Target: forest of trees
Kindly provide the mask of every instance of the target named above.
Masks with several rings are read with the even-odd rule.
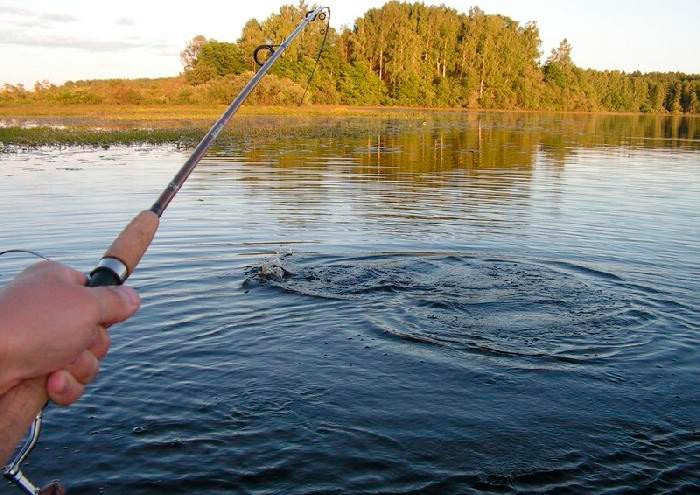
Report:
[[[307,103],[362,105],[396,105],[467,108],[671,113],[700,113],[700,74],[648,73],[582,69],[573,62],[571,45],[565,40],[541,63],[541,43],[536,23],[521,24],[501,15],[490,15],[477,8],[461,13],[449,7],[390,1],[380,8],[370,9],[349,28],[325,32],[326,22],[314,21],[274,67],[252,99],[252,103],[285,105],[297,103],[301,97],[325,34],[327,40],[307,98]],[[253,19],[247,22],[238,40],[229,42],[197,36],[189,42],[181,54],[183,73],[176,78],[133,80],[80,81],[57,86],[44,82],[28,92],[20,86],[7,85],[0,93],[0,102],[103,103],[131,104],[146,103],[228,103],[256,69],[252,54],[256,46],[265,43],[280,43],[309,9],[305,3],[282,6],[279,12],[262,21]]]

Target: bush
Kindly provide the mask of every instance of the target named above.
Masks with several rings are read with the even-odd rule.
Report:
[[[188,83],[192,85],[198,85],[203,84],[217,77],[217,71],[213,66],[199,62],[195,67],[184,72],[185,78]]]

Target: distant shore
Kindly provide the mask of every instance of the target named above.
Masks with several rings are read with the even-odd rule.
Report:
[[[86,123],[95,123],[135,121],[147,123],[162,123],[166,126],[169,121],[179,122],[200,121],[213,121],[221,115],[227,106],[210,104],[192,105],[187,104],[179,105],[169,104],[147,105],[66,105],[20,104],[0,105],[0,119],[53,119],[84,119]],[[237,115],[248,116],[370,116],[386,115],[417,116],[424,114],[439,112],[461,112],[469,110],[458,108],[400,107],[390,106],[309,105],[299,106],[273,106],[243,105]]]
[[[81,125],[138,122],[155,125],[182,124],[200,121],[211,122],[220,116],[227,105],[174,105],[170,104],[148,105],[56,105],[34,104],[0,104],[0,120],[27,120],[34,119],[49,122],[53,119],[65,119],[68,125]],[[482,113],[480,112],[572,114],[607,115],[622,115],[696,117],[700,114],[681,114],[626,112],[575,112],[519,110],[499,110],[471,108],[444,108],[409,106],[367,106],[333,105],[275,106],[244,105],[239,111],[239,115],[256,116],[383,116],[407,118],[434,115],[438,113]]]
[[[15,104],[0,106],[0,153],[43,146],[103,146],[141,144],[172,144],[185,147],[195,146],[206,130],[224,111],[226,105],[72,105]],[[386,130],[388,120],[394,128],[422,126],[445,117],[473,120],[474,125],[489,121],[488,114],[512,114],[511,125],[519,128],[522,119],[526,119],[536,127],[539,117],[549,118],[553,115],[570,115],[578,122],[579,132],[596,134],[595,130],[586,125],[620,116],[633,117],[640,129],[652,123],[651,119],[691,119],[691,128],[695,129],[697,116],[641,113],[513,111],[415,107],[318,105],[292,106],[265,106],[249,105],[243,107],[218,139],[219,144],[226,145],[243,142],[300,138],[329,138],[359,136],[377,136]]]

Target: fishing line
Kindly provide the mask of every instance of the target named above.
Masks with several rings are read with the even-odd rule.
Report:
[[[315,61],[313,69],[306,83],[306,87],[302,96],[299,102],[298,107],[302,105],[305,97],[310,87],[311,82],[314,76],[321,57],[324,49],[330,27],[330,7],[326,7],[327,14],[323,12],[319,14],[319,19],[323,20],[326,19],[326,25],[325,29],[321,28],[324,35],[322,42]]]
[[[0,256],[2,256],[6,254],[17,253],[24,253],[33,255],[42,259],[46,261],[50,261],[50,259],[37,252],[31,250],[23,249],[11,249],[3,251],[0,252]]]
[[[297,106],[301,106],[310,88],[310,85],[314,76],[324,50],[330,28],[330,7],[323,7],[313,20],[319,19],[320,21],[326,20],[326,24],[325,28],[321,28],[321,34],[323,34],[323,38],[318,52],[316,57],[312,71],[306,82],[304,92]],[[261,52],[265,51],[269,52],[268,58],[273,55],[277,48],[283,46],[279,44],[263,44],[256,47],[253,53],[253,59],[261,67],[264,65],[265,61],[261,60],[260,57]],[[310,11],[306,13],[306,17],[308,17],[314,13],[314,11]]]
[[[7,254],[29,254],[42,259],[46,261],[51,261],[51,259],[35,251],[24,249],[9,249],[4,251],[0,251],[0,257]],[[0,278],[4,277],[0,272]]]

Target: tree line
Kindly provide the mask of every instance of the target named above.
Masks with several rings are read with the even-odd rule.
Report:
[[[299,102],[325,37],[320,60],[307,97],[307,103],[361,105],[396,105],[498,109],[672,113],[700,113],[700,76],[680,73],[648,73],[582,69],[573,63],[571,46],[566,39],[541,63],[541,41],[536,23],[521,24],[503,15],[490,15],[475,7],[465,14],[448,7],[391,1],[379,8],[370,9],[351,26],[333,30],[320,20],[314,21],[272,69],[271,75],[253,96],[252,103],[287,105]],[[184,72],[176,78],[70,82],[60,86],[38,82],[33,91],[7,84],[0,94],[0,102],[37,101],[60,103],[228,103],[256,69],[252,54],[257,45],[280,43],[310,8],[302,2],[297,5],[286,5],[263,21],[252,19],[246,23],[238,40],[229,42],[197,36],[188,43],[181,55]]]

